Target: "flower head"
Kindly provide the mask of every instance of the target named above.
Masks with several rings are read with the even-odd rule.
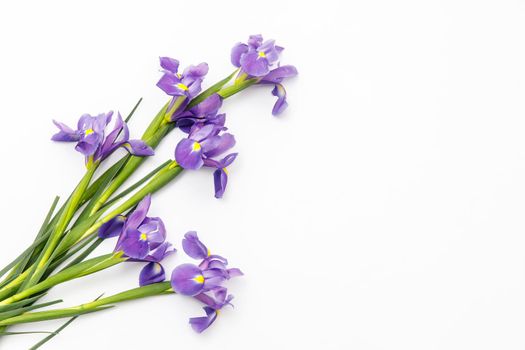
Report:
[[[196,232],[192,231],[186,233],[182,243],[185,252],[188,256],[201,261],[199,265],[189,264],[184,264],[180,265],[173,270],[171,278],[171,284],[174,291],[180,294],[191,296],[205,304],[204,309],[207,315],[203,317],[190,318],[190,323],[193,329],[199,333],[203,331],[213,323],[217,317],[219,310],[226,305],[230,305],[233,296],[227,294],[227,289],[222,286],[223,283],[233,277],[241,276],[242,272],[236,268],[227,268],[228,263],[226,259],[218,255],[211,254],[209,250],[199,239]]]
[[[112,130],[106,135],[105,131],[112,118],[113,111],[103,114],[94,117],[88,114],[84,114],[79,120],[77,124],[77,130],[72,129],[66,125],[57,121],[53,121],[55,125],[59,128],[59,132],[52,136],[52,140],[62,142],[76,142],[76,150],[86,156],[87,160],[91,159],[95,161],[105,159],[117,149],[122,147],[132,154],[138,156],[150,156],[154,154],[154,150],[141,140],[129,140],[129,129],[119,113],[115,122]]]
[[[259,84],[275,84],[272,94],[278,98],[276,103],[272,111],[272,115],[278,115],[287,107],[286,96],[286,91],[281,83],[286,78],[294,77],[298,74],[297,69],[293,66],[280,66],[279,57],[284,48],[276,45],[274,40],[263,41],[262,35],[251,35],[247,43],[239,43],[234,46],[231,52],[231,60],[233,65],[241,68],[238,79],[257,78]]]
[[[197,170],[203,166],[216,169],[214,175],[215,197],[220,199],[225,191],[228,179],[228,174],[226,168],[231,165],[237,156],[237,153],[232,153],[227,155],[221,159],[214,159],[225,153],[235,145],[235,139],[233,135],[229,133],[220,133],[225,130],[224,123],[225,119],[224,115],[216,115],[212,118],[209,118],[203,121],[194,122],[187,138],[181,140],[177,145],[175,151],[175,158],[179,165],[186,169]]]
[[[170,102],[166,111],[166,118],[174,122],[180,114],[184,112],[185,107],[188,105],[189,101],[199,94],[201,90],[201,85],[204,78],[208,71],[208,65],[205,63],[201,63],[196,66],[191,65],[185,69],[182,73],[178,73],[179,67],[179,61],[169,57],[160,57],[160,64],[163,69],[163,75],[156,85],[173,98]]]
[[[218,156],[232,148],[235,144],[235,139],[233,135],[229,133],[220,134],[225,128],[219,124],[202,124],[198,123],[193,125],[187,138],[180,141],[176,147],[175,152],[175,159],[183,168],[188,169],[196,170],[205,165],[205,160]]]
[[[231,53],[231,59],[233,64],[238,67],[241,67],[244,72],[251,76],[260,77],[269,73],[271,67],[278,62],[280,53],[282,52],[283,48],[275,45],[275,40],[271,40],[263,41],[262,35],[251,35],[247,44],[239,43],[234,46]]]
[[[165,273],[163,267],[159,264],[163,259],[176,251],[169,242],[166,241],[166,232],[163,221],[157,217],[148,217],[147,215],[151,202],[151,194],[144,198],[128,216],[119,215],[101,226],[98,232],[98,236],[103,239],[119,236],[115,249],[115,251],[122,251],[129,262],[147,262],[140,274],[139,279],[140,286],[158,282],[165,280]]]

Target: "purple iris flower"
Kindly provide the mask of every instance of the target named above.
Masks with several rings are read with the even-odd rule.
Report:
[[[163,69],[163,75],[157,84],[165,93],[173,97],[169,105],[167,110],[170,114],[169,117],[171,121],[176,120],[177,116],[182,112],[192,98],[193,99],[201,90],[201,85],[204,78],[208,71],[208,67],[207,63],[201,63],[196,66],[191,65],[184,70],[182,74],[178,72],[179,68],[179,61],[169,57],[160,57],[160,64]],[[179,102],[175,110],[172,110],[177,102]]]
[[[286,91],[282,84],[283,79],[293,77],[298,74],[297,69],[293,66],[280,66],[279,57],[284,48],[276,45],[274,40],[263,41],[262,35],[251,35],[247,44],[239,43],[234,46],[231,53],[231,60],[233,65],[242,68],[238,76],[243,79],[255,77],[259,79],[258,84],[275,84],[272,94],[278,98],[276,103],[272,111],[272,115],[277,115],[284,111],[287,107],[286,96]]]
[[[117,243],[116,250],[122,250],[125,255],[133,259],[141,260],[146,258],[150,255],[166,241],[166,232],[163,221],[159,218],[155,217],[148,217],[147,213],[151,204],[151,195],[147,195],[143,200],[139,202],[134,211],[129,214],[123,226],[121,234]]]
[[[206,313],[205,317],[190,318],[190,323],[195,331],[200,333],[211,325],[216,319],[218,312],[223,306],[230,305],[233,296],[227,295],[227,290],[221,285],[227,280],[231,278],[244,275],[238,268],[227,268],[228,263],[226,259],[218,255],[211,254],[210,251],[199,239],[196,232],[192,231],[186,233],[182,243],[183,249],[188,256],[201,261],[199,265],[189,264],[181,264],[172,271],[171,282],[173,290],[178,293],[184,295],[192,296],[206,305],[204,309]]]
[[[164,269],[159,264],[163,259],[176,251],[169,242],[166,241],[166,232],[164,224],[160,218],[146,216],[151,203],[151,195],[147,195],[127,217],[121,215],[116,217],[101,226],[98,232],[98,236],[103,239],[119,236],[115,249],[115,251],[123,251],[124,255],[128,261],[137,262],[149,262],[141,271],[139,278],[140,286],[165,280],[165,274]]]
[[[77,126],[77,130],[72,129],[66,125],[57,121],[53,121],[55,125],[59,128],[59,132],[52,136],[52,140],[62,142],[77,142],[76,150],[85,155],[87,160],[91,159],[95,161],[99,160],[103,160],[113,153],[117,149],[123,147],[133,155],[140,156],[150,156],[154,154],[154,150],[141,140],[130,140],[128,127],[119,112],[112,131],[106,137],[105,130],[112,118],[113,112],[111,111],[94,117],[87,114],[83,115],[79,120]]]
[[[251,76],[257,77],[261,77],[269,73],[271,67],[279,61],[279,56],[283,49],[283,48],[275,45],[275,40],[271,40],[263,41],[262,35],[251,35],[247,44],[239,43],[234,46],[231,53],[231,59],[233,64],[238,67],[241,67],[244,72]]]
[[[223,126],[215,124],[195,124],[191,129],[188,138],[183,139],[177,144],[175,152],[175,159],[183,168],[196,170],[205,165],[205,159],[211,159],[224,153],[235,145],[235,139],[232,134],[226,133],[219,135],[221,131],[225,129]]]
[[[237,158],[237,153],[232,153],[219,160],[214,159],[232,148],[235,144],[235,139],[233,135],[228,133],[219,134],[226,129],[224,126],[225,118],[224,114],[220,114],[208,118],[203,121],[194,122],[189,133],[188,138],[182,139],[177,145],[175,151],[175,159],[183,168],[196,170],[204,166],[216,169],[214,175],[215,197],[220,199],[225,191],[228,179],[228,173],[226,169]]]

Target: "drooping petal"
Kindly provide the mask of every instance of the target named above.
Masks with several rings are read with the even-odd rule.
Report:
[[[56,125],[59,130],[59,132],[53,135],[52,138],[53,141],[66,142],[75,142],[79,140],[80,138],[79,132],[72,129],[66,125],[60,122],[53,120],[53,123]]]
[[[214,171],[214,182],[215,194],[215,198],[222,198],[224,193],[225,192],[228,180],[228,176],[226,171],[223,167]]]
[[[123,251],[125,255],[131,258],[136,259],[142,259],[146,257],[149,251],[148,242],[144,238],[142,233],[135,229],[130,229],[125,231],[123,236],[119,243],[118,249]]]
[[[269,72],[262,80],[264,82],[278,83],[282,82],[284,78],[290,78],[298,75],[298,71],[297,71],[296,67],[290,65],[286,65],[274,69]]]
[[[164,269],[162,265],[156,262],[150,262],[144,266],[140,273],[139,278],[139,286],[143,286],[155,283],[163,282],[165,279],[165,273]]]
[[[136,229],[143,222],[146,217],[148,211],[151,204],[151,195],[149,194],[143,198],[137,205],[135,209],[128,217],[126,224],[126,228],[132,228]]]
[[[240,269],[236,268],[232,268],[227,270],[229,277],[230,278],[239,277],[244,275],[244,274]]]
[[[194,231],[190,231],[185,234],[183,241],[182,239],[182,244],[184,252],[189,256],[194,259],[205,259],[209,254],[208,248],[200,241],[196,232]]]
[[[202,155],[202,147],[198,142],[191,139],[182,139],[177,145],[175,151],[175,159],[179,165],[186,169],[191,169],[195,170],[201,168],[203,164]]]
[[[197,333],[201,333],[205,330],[211,326],[216,319],[217,317],[217,311],[210,307],[205,306],[207,307],[202,308],[206,311],[206,316],[202,317],[200,317],[190,318],[189,322],[193,330],[197,332]]]
[[[231,53],[231,62],[234,66],[239,67],[241,66],[240,60],[242,55],[248,52],[248,45],[247,45],[243,43],[238,43],[232,48]]]
[[[250,75],[256,77],[263,76],[269,73],[269,64],[267,59],[263,57],[260,57],[258,53],[254,51],[255,52],[248,52],[242,56],[240,62],[243,70]]]
[[[238,153],[231,153],[226,156],[221,160],[221,164],[223,168],[227,167],[231,165],[238,155]]]
[[[175,59],[168,57],[159,57],[160,61],[160,66],[164,69],[174,74],[178,72],[179,65],[179,61]]]
[[[199,294],[203,290],[204,282],[204,277],[200,268],[195,265],[191,264],[183,264],[178,266],[173,270],[171,278],[171,284],[174,291],[180,294],[184,295],[193,296]]]
[[[119,215],[114,218],[101,226],[98,232],[98,237],[104,239],[115,237],[121,234],[126,219],[123,215]]]
[[[276,96],[278,98],[272,110],[272,114],[275,116],[280,114],[281,113],[287,108],[288,104],[286,100],[286,91],[283,85],[281,84],[276,84],[273,90],[272,91],[272,95]]]
[[[130,154],[137,156],[151,156],[155,153],[153,149],[143,141],[141,140],[130,140],[122,145]]]

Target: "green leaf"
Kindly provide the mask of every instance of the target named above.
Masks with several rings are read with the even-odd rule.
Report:
[[[172,161],[167,161],[160,165],[140,180],[135,183],[131,186],[126,189],[110,200],[105,203],[102,207],[103,208],[111,205],[134,190],[139,187],[147,181],[156,174],[167,165]]]
[[[1,277],[17,264],[17,267],[13,275],[18,275],[22,271],[23,271],[33,252],[36,247],[43,242],[46,238],[42,239],[42,237],[45,233],[47,227],[58,202],[59,198],[57,195],[54,200],[35,239],[33,243],[30,247],[25,250],[15,259],[4,268],[0,272],[0,277]]]
[[[42,346],[44,344],[51,340],[51,339],[57,335],[79,317],[78,315],[70,319],[62,325],[56,330],[33,346],[28,350],[35,350]],[[101,298],[102,296],[102,295],[95,299],[95,301]]]
[[[238,69],[234,71],[234,72],[224,79],[213,85],[209,88],[204,91],[194,98],[189,104],[186,109],[190,109],[191,108],[203,101],[208,97],[220,91],[224,85],[225,85],[238,73]]]
[[[35,331],[17,332],[1,332],[0,330],[0,337],[3,336],[21,335],[34,334],[49,334],[53,335],[54,332],[44,331]]]
[[[135,105],[131,111],[128,115],[125,120],[125,123],[128,123],[131,118],[139,106],[143,99],[142,96]]]
[[[59,266],[66,261],[76,254],[84,248],[89,244],[93,242],[93,244],[89,247],[76,258],[69,263],[65,268],[67,268],[80,262],[84,260],[92,251],[98,247],[103,240],[98,238],[94,236],[86,240],[74,248],[66,252],[60,258],[53,261],[48,270],[44,276],[45,278],[53,271]],[[94,242],[92,241],[98,239]]]
[[[15,309],[20,308],[35,302],[37,300],[45,295],[47,293],[42,293],[32,297],[7,305],[0,306],[0,313]]]
[[[104,310],[113,307],[115,303],[127,301],[158,295],[172,294],[170,282],[161,282],[129,290],[104,298],[92,302],[69,308],[27,313],[4,320],[0,321],[0,327],[9,325],[49,320],[54,319],[71,317],[84,314]]]
[[[12,317],[17,316],[26,312],[56,304],[62,302],[62,300],[54,300],[54,301],[23,307],[8,311],[7,311],[0,313],[0,320],[4,320]]]
[[[0,305],[8,305],[24,299],[40,292],[45,291],[54,286],[61,283],[99,271],[126,260],[127,259],[121,257],[121,253],[112,253],[103,255],[80,263],[70,267],[56,274],[51,276],[37,284],[25,289],[14,295],[0,302]]]

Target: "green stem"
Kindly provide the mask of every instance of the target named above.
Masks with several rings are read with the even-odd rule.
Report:
[[[109,307],[116,303],[143,298],[158,295],[171,294],[171,287],[169,282],[162,282],[142,287],[136,288],[94,301],[73,307],[39,312],[30,312],[0,321],[0,327],[17,324],[35,322],[62,318],[71,317],[79,315],[103,310]]]
[[[26,288],[36,284],[44,273],[49,262],[49,258],[54,254],[54,250],[58,244],[67,226],[78,208],[80,202],[100,162],[96,162],[90,165],[86,173],[72,194],[66,205],[65,209],[61,214],[58,220],[57,224],[35,266],[34,271],[29,278],[24,284]]]
[[[0,306],[7,305],[14,303],[46,290],[58,284],[94,273],[113,266],[126,260],[126,258],[122,258],[122,252],[118,253],[112,253],[88,260],[68,268],[54,275],[49,277],[41,282],[22,291],[0,302]]]

